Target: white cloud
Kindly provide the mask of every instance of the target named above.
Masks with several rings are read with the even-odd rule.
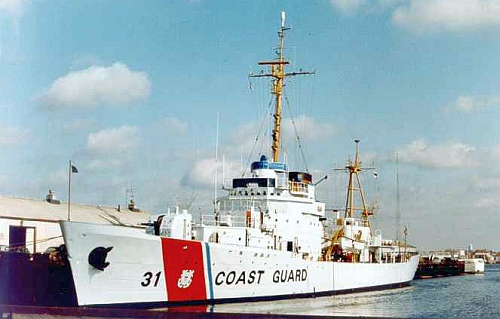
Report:
[[[190,171],[186,173],[182,179],[182,184],[189,186],[198,186],[207,187],[214,184],[214,178],[217,166],[214,158],[205,158],[207,159],[202,159],[195,162]]]
[[[88,165],[88,169],[94,171],[99,171],[106,170],[106,169],[119,167],[121,165],[121,161],[117,159],[108,159],[104,160],[100,159],[95,159],[90,161]]]
[[[491,152],[492,156],[493,159],[499,163],[495,163],[498,164],[500,164],[500,144],[498,144],[493,147]]]
[[[193,164],[191,169],[182,177],[182,185],[189,186],[207,188],[213,187],[216,171],[217,169],[218,185],[222,185],[222,168],[223,162],[219,159],[217,165],[214,158],[205,158],[197,161]],[[240,174],[240,163],[225,160],[224,166],[225,178],[234,178]]]
[[[479,209],[496,208],[498,207],[498,202],[497,198],[480,198],[478,199],[474,199],[473,205],[474,207]]]
[[[230,139],[229,144],[225,146],[228,150],[229,149],[241,150],[245,152],[252,149],[255,142],[256,135],[258,134],[259,125],[256,123],[247,123],[238,127],[238,129],[231,135]],[[258,142],[262,142],[265,138],[261,131]]]
[[[49,106],[60,107],[95,107],[104,105],[119,106],[126,105],[146,99],[149,95],[151,90],[151,85],[145,72],[132,71],[124,64],[117,62],[108,67],[98,66],[93,66],[83,70],[70,72],[66,75],[55,80],[50,87],[43,92],[40,99],[43,103]]]
[[[428,31],[439,31],[443,30],[451,32],[471,31],[483,28],[496,27],[500,25],[500,1],[496,0],[330,0],[332,6],[342,13],[349,15],[362,10],[366,13],[392,11],[392,22],[397,26],[408,29],[417,33],[422,33]]]
[[[294,120],[298,135],[303,140],[321,140],[330,137],[334,136],[337,130],[336,126],[332,123],[328,122],[317,122],[314,118],[301,115]],[[283,121],[283,131],[284,137],[288,139],[289,141],[296,140],[296,135],[294,125],[291,119],[288,118]]]
[[[54,188],[58,188],[63,185],[67,185],[68,181],[68,177],[69,171],[68,173],[68,168],[61,168],[61,169],[49,173],[45,181],[43,181],[43,184]],[[76,166],[78,166],[77,163]]]
[[[404,162],[424,167],[456,168],[469,167],[474,167],[479,165],[473,158],[475,151],[474,147],[458,142],[444,144],[431,146],[428,146],[425,140],[416,140],[405,147],[396,151],[400,162]]]
[[[330,0],[330,2],[335,9],[341,13],[347,15],[351,15],[359,11],[371,13],[376,12],[382,12],[394,8],[402,3],[408,2],[410,0]]]
[[[327,138],[334,136],[337,130],[336,124],[322,121],[320,122],[311,117],[300,115],[295,120],[295,127],[303,145],[309,145]],[[228,148],[230,149],[243,150],[247,151],[252,149],[255,143],[255,139],[259,129],[259,124],[255,123],[251,123],[240,126],[236,132],[232,136]],[[296,135],[294,126],[292,120],[287,118],[282,121],[282,143],[286,148],[296,144]],[[257,146],[261,148],[267,145],[270,141],[271,137],[260,132],[260,136],[258,137]]]
[[[96,120],[90,119],[78,119],[68,123],[67,123],[62,126],[62,130],[67,132],[72,131],[80,131],[88,129],[94,125],[95,121]]]
[[[0,12],[4,11],[12,17],[13,25],[13,26],[17,33],[19,20],[22,15],[24,11],[25,4],[29,1],[25,0],[1,0],[0,3]]]
[[[220,156],[217,166],[214,158],[204,158],[197,161],[193,164],[191,169],[182,177],[182,184],[185,186],[204,187],[208,188],[213,187],[216,168],[218,166],[218,173],[219,185],[222,181],[222,161]],[[332,136],[336,133],[336,126],[328,122],[319,122],[310,117],[301,115],[295,119],[295,124],[299,135],[303,144],[310,144]],[[229,142],[219,154],[225,153],[226,150],[233,156],[238,155],[240,150],[244,152],[243,155],[246,161],[249,152],[254,148],[255,137],[258,132],[259,125],[256,123],[251,123],[240,126]],[[224,168],[226,178],[233,178],[241,174],[242,169],[248,169],[248,167],[242,167],[241,160],[234,161],[230,159],[226,158]],[[283,122],[283,129],[284,147],[289,147],[296,142],[296,136],[292,121],[286,118]],[[258,152],[263,150],[265,154],[269,154],[270,149],[266,148],[270,145],[270,141],[265,140],[270,137],[261,133],[251,160],[256,160]]]
[[[0,127],[0,146],[9,146],[26,142],[30,137],[30,131],[27,129],[22,129],[8,125],[6,126]]]
[[[87,141],[87,149],[99,153],[111,153],[131,149],[139,142],[138,128],[134,126],[120,126],[122,127],[104,129],[95,133],[89,133]]]
[[[408,2],[410,0],[378,0],[379,5],[382,7],[389,7],[401,4],[402,3]]]
[[[161,120],[160,121],[161,125],[162,125],[166,127],[169,133],[176,134],[182,134],[186,133],[187,129],[187,123],[183,122],[179,119],[175,117],[168,117]]]
[[[491,177],[490,176],[486,177],[481,177],[473,181],[471,186],[471,190],[477,193],[484,194],[489,193],[493,193],[496,195],[500,189],[500,179],[495,177]]]
[[[346,14],[350,14],[354,12],[366,4],[367,4],[367,0],[331,0],[331,4],[338,10],[342,13]]]
[[[460,96],[448,107],[445,109],[450,110],[457,111],[461,113],[480,113],[483,109],[488,108],[500,107],[500,96]]]
[[[433,30],[460,31],[469,31],[473,29],[488,27],[496,27],[500,25],[500,1],[496,0],[410,0],[405,4],[400,6],[393,12],[393,22],[397,25],[418,32]]]

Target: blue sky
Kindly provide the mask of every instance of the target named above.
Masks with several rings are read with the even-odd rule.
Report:
[[[317,75],[290,78],[286,88],[284,151],[292,168],[304,168],[289,115],[293,114],[309,167],[317,180],[326,173],[330,180],[318,186],[318,195],[330,208],[343,203],[345,175],[331,172],[333,167],[340,167],[353,151],[353,138],[361,139],[363,162],[376,165],[380,177],[374,181],[370,172],[363,176],[369,201],[377,200],[380,208],[374,224],[391,237],[396,231],[396,153],[399,160],[401,224],[410,226],[410,240],[421,248],[464,247],[468,245],[500,249],[496,226],[499,222],[497,198],[500,191],[500,130],[498,124],[500,108],[500,32],[500,0],[325,0],[303,1],[218,1],[200,0],[166,1],[89,0],[83,1],[43,0],[0,0],[0,194],[41,199],[50,187],[64,201],[67,197],[67,163],[71,158],[80,171],[73,179],[72,198],[75,202],[116,206],[125,202],[125,190],[133,186],[139,206],[159,213],[171,204],[192,202],[191,211],[209,210],[212,197],[217,114],[219,118],[219,179],[222,179],[222,153],[225,161],[225,178],[239,174],[242,166],[268,151],[268,134],[262,134],[250,155],[261,121],[267,129],[265,114],[269,112],[269,80],[251,79],[251,90],[247,73],[260,71],[257,61],[273,59],[281,11],[286,11],[288,30],[285,47],[291,70],[315,70]]]

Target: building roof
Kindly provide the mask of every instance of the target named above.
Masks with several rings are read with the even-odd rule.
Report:
[[[68,216],[68,207],[67,203],[61,202],[60,204],[50,203],[44,200],[19,198],[4,196],[0,196],[0,218],[36,220],[51,222],[56,222],[60,220],[67,220]],[[75,204],[71,204],[71,221],[108,224],[137,226],[141,223],[147,222],[151,214],[145,211],[130,211],[125,207],[121,207],[120,211],[115,207],[110,207]]]

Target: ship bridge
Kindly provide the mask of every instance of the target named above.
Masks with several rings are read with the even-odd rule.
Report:
[[[314,199],[314,187],[311,174],[305,172],[295,171],[289,172],[286,164],[278,162],[269,162],[266,156],[262,155],[259,161],[251,163],[251,177],[241,178],[236,178],[232,180],[232,185],[226,187],[231,189],[229,196],[263,196],[272,195],[281,196],[283,191],[287,190],[291,196],[305,198]]]

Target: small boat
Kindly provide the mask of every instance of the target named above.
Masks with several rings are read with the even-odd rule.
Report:
[[[465,262],[464,272],[473,274],[480,273],[484,273],[485,263],[483,259],[479,258],[467,258],[469,259],[465,259],[464,264]]]

